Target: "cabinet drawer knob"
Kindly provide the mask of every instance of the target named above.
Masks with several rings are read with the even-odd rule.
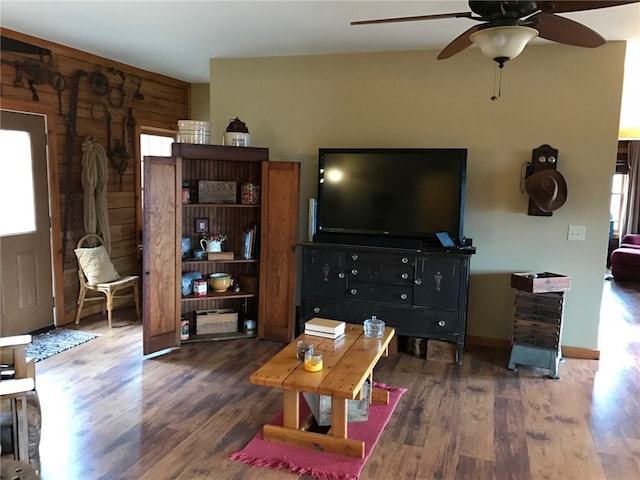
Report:
[[[400,297],[402,300],[406,300],[408,297],[406,293],[404,293],[400,295]]]
[[[440,327],[444,327],[446,323],[444,320],[440,320],[438,323],[438,324]]]
[[[344,272],[340,272],[338,275],[338,278],[343,279],[345,278],[345,276]]]
[[[409,260],[407,257],[403,257],[401,260],[401,261],[403,264],[407,264]]]
[[[353,258],[351,259],[354,260],[354,261],[359,259],[357,258],[359,258],[357,254],[353,254],[351,258]]]
[[[405,272],[406,273],[402,273],[401,275],[401,278],[405,280],[409,278],[409,274]]]
[[[318,307],[314,307],[313,310],[315,314],[316,312],[316,314],[320,312],[322,310]]]
[[[422,279],[418,278],[417,279],[416,278],[414,282],[415,284],[416,285],[421,285],[422,281]]]
[[[352,275],[356,276],[358,274],[358,270],[356,269],[352,269],[351,272]]]
[[[351,289],[350,292],[352,295],[356,295],[357,293],[357,289]]]

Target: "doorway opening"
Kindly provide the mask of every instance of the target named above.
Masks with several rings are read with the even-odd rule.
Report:
[[[143,225],[144,181],[144,156],[171,156],[172,145],[176,139],[176,132],[171,130],[152,127],[141,126],[138,138],[138,142],[139,162],[136,162],[136,230],[138,233],[138,238],[140,249],[142,245]]]

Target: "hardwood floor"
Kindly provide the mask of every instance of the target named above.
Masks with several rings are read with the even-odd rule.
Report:
[[[640,478],[640,284],[606,282],[603,306],[603,338],[601,361],[568,359],[560,365],[560,380],[546,378],[547,370],[521,367],[514,373],[506,368],[510,352],[478,347],[466,348],[463,367],[452,363],[453,350],[430,341],[428,362],[403,352],[382,360],[374,373],[377,381],[408,388],[361,475],[361,480],[395,479],[598,479],[621,480]],[[131,312],[116,311],[112,331],[100,316],[82,321],[79,329],[100,333],[97,339],[37,363],[37,384],[44,417],[40,450],[43,480],[181,479],[284,480],[298,477],[286,472],[251,467],[228,460],[230,454],[242,448],[260,428],[281,409],[281,392],[248,383],[248,376],[281,348],[281,344],[251,339],[186,345],[178,350],[152,358],[142,357],[141,325],[130,320]]]

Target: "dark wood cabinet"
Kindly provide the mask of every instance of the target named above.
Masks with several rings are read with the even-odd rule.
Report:
[[[205,341],[256,336],[267,339],[287,342],[293,339],[295,323],[295,279],[296,265],[295,252],[297,231],[299,178],[299,164],[295,162],[270,162],[268,148],[238,147],[175,143],[170,157],[145,157],[145,194],[143,255],[144,263],[143,290],[143,349],[145,354],[193,341]],[[206,203],[198,198],[198,183],[201,179],[235,184],[239,193],[243,183],[248,181],[261,186],[261,203],[242,204],[239,195],[235,203]],[[188,239],[193,248],[200,248],[200,237],[195,224],[204,220],[208,223],[210,233],[223,233],[228,236],[223,249],[234,254],[233,258],[218,258],[194,259],[189,255],[182,259],[182,239]],[[181,319],[190,319],[192,327],[196,321],[196,314],[213,310],[239,312],[236,331],[226,327],[225,332],[200,334],[197,329],[191,329],[188,340],[180,339]],[[211,273],[228,273],[238,286],[219,293],[207,288],[206,295],[182,292],[182,275],[197,271],[205,280]],[[255,252],[245,256],[246,231],[256,224]],[[257,321],[257,331],[243,331],[243,317]],[[191,189],[188,203],[183,202],[182,188],[187,183]]]
[[[350,323],[362,323],[374,314],[396,329],[397,335],[412,336],[456,343],[456,363],[461,364],[465,338],[470,257],[475,250],[411,250],[377,247],[369,247],[319,243],[306,243],[301,245],[302,255],[301,307],[299,331],[303,330],[305,321],[315,316],[344,320]]]

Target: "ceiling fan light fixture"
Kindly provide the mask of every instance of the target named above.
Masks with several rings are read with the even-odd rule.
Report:
[[[533,28],[522,26],[500,26],[481,29],[469,36],[470,40],[479,46],[483,54],[487,57],[501,64],[518,56],[523,50],[529,41],[536,37],[539,32]]]

